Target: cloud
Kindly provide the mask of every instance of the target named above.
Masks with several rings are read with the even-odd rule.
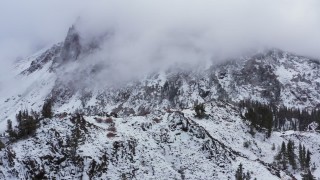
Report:
[[[169,43],[170,39],[174,43],[187,43],[191,46],[196,46],[202,50],[223,54],[235,51],[241,52],[244,49],[260,46],[276,47],[299,53],[306,54],[313,56],[319,56],[316,45],[320,40],[318,31],[320,28],[320,6],[318,1],[314,0],[308,0],[304,1],[296,0],[273,0],[269,1],[239,0],[227,0],[222,2],[215,0],[210,1],[206,0],[198,1],[191,0],[157,1],[136,0],[136,1],[99,1],[100,3],[89,5],[87,10],[83,16],[88,23],[86,31],[96,34],[100,31],[110,28],[116,29],[116,33],[123,35],[137,38],[141,37],[141,43],[145,43],[149,42],[153,44],[164,43]]]
[[[77,26],[84,42],[107,32],[114,34],[101,47],[101,51],[91,57],[97,61],[101,61],[110,66],[121,76],[125,77],[134,72],[144,72],[156,68],[163,68],[176,64],[186,64],[193,65],[203,61],[216,61],[241,54],[245,52],[267,47],[278,48],[309,56],[320,58],[319,46],[320,42],[320,3],[316,0],[271,0],[267,1],[257,0],[160,0],[99,0],[93,1],[85,0],[81,1],[75,0],[49,0],[45,1],[37,0],[22,1],[16,0],[1,1],[0,8],[0,53],[1,67],[7,67],[16,57],[31,54],[40,48],[63,40],[69,27],[78,19]],[[2,68],[2,72],[9,68]],[[5,77],[4,72],[1,77]]]
[[[105,62],[113,70],[107,70],[102,73],[102,79],[111,78],[116,78],[116,80],[130,78],[158,69],[164,69],[176,64],[189,66],[193,67],[208,61],[218,62],[227,58],[242,55],[248,52],[264,48],[278,48],[307,56],[320,57],[318,45],[320,41],[319,33],[320,27],[320,9],[319,2],[310,0],[305,1],[293,0],[279,0],[263,1],[243,0],[209,1],[177,0],[171,1],[137,0],[135,1],[104,1],[99,5],[90,3],[87,10],[83,15],[78,26],[83,38],[92,39],[92,37],[109,31],[113,35],[101,46],[102,50],[89,59]]]

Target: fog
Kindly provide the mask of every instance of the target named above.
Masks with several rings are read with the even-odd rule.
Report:
[[[125,77],[138,74],[158,68],[165,68],[174,64],[185,64],[192,65],[210,61],[214,62],[266,48],[277,48],[303,55],[320,58],[320,2],[316,0],[223,0],[120,0],[98,0],[94,1],[64,0],[30,0],[26,1],[12,0],[5,0],[0,2],[0,59],[1,63],[0,74],[0,82],[8,80],[12,71],[10,66],[17,58],[31,55],[40,49],[61,41],[65,38],[68,28],[75,23],[84,43],[94,37],[98,37],[103,34],[110,34],[107,39],[101,46],[101,51],[91,56],[92,60],[104,62],[114,70],[110,72],[110,76],[116,71],[119,76]]]

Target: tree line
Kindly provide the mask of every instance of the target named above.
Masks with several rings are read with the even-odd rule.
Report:
[[[13,127],[13,124],[11,119],[7,120],[7,129],[6,131],[9,137],[9,140],[12,142],[32,136],[36,131],[38,127],[38,124],[41,119],[47,118],[51,118],[53,117],[52,106],[52,101],[51,99],[47,99],[44,103],[44,104],[42,108],[41,113],[31,110],[32,111],[26,110],[21,110],[17,113],[15,118],[16,118],[17,125]]]
[[[299,170],[302,172],[301,177],[302,175],[302,179],[312,180],[314,178],[311,172],[311,153],[308,148],[307,150],[304,145],[299,144],[299,148],[298,155],[295,154],[295,145],[293,141],[289,140],[287,144],[284,142],[282,142],[281,147],[274,159],[275,159],[274,164],[280,169],[284,171],[289,171],[287,170],[292,169],[294,171]],[[295,160],[298,159],[297,161]]]
[[[272,130],[294,130],[303,131],[307,129],[309,124],[313,122],[320,124],[320,110],[316,109],[309,111],[305,109],[302,110],[293,108],[282,107],[278,107],[271,105],[263,104],[256,101],[247,101],[241,101],[239,104],[240,111],[243,112],[245,109],[244,117],[247,121],[248,119],[251,123],[251,128],[254,128],[258,130],[262,130],[265,129],[267,137],[270,137]]]

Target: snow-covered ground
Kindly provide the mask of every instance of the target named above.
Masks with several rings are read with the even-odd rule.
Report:
[[[318,132],[274,132],[270,138],[266,139],[264,134],[258,133],[251,135],[245,121],[241,118],[232,105],[225,104],[224,108],[222,102],[216,103],[212,102],[206,106],[207,113],[211,116],[207,119],[200,119],[194,118],[193,110],[187,109],[182,112],[163,113],[155,115],[138,116],[119,118],[112,118],[113,123],[97,122],[97,118],[105,119],[105,117],[93,116],[84,116],[86,130],[81,129],[81,136],[77,151],[82,163],[78,165],[72,164],[69,153],[68,138],[72,137],[72,132],[78,125],[69,121],[70,117],[49,119],[43,120],[40,127],[34,137],[16,142],[9,147],[15,152],[14,165],[10,167],[8,163],[6,151],[1,151],[3,165],[0,169],[3,179],[15,179],[12,172],[16,171],[20,179],[30,174],[27,163],[34,161],[38,171],[43,169],[48,178],[61,178],[82,177],[87,180],[93,160],[102,164],[101,155],[106,154],[106,169],[99,178],[106,179],[117,179],[123,176],[140,179],[233,179],[239,164],[243,164],[244,172],[249,171],[252,178],[271,180],[285,178],[289,179],[284,172],[279,172],[282,177],[277,177],[265,167],[271,165],[281,145],[282,141],[286,142],[290,139],[295,142],[297,151],[297,145],[301,143],[312,152],[312,164],[315,163],[316,169],[313,173],[315,177],[319,177],[320,156],[319,149],[320,140]],[[244,148],[244,142],[250,142],[250,147]],[[114,137],[106,137],[109,132],[116,134]],[[272,151],[272,144],[275,144],[276,149]],[[300,180],[300,174],[296,174],[296,178]]]

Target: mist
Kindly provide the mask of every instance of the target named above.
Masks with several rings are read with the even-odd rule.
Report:
[[[203,0],[199,1],[191,0],[136,0],[132,1],[126,0],[117,0],[77,1],[50,0],[46,1],[34,0],[23,2],[16,0],[0,2],[0,45],[1,75],[0,82],[9,79],[12,68],[7,68],[19,58],[25,57],[34,53],[43,48],[64,40],[67,30],[74,23],[81,36],[81,40],[84,44],[94,38],[107,35],[106,39],[100,46],[100,51],[86,58],[91,58],[91,63],[96,62],[102,63],[111,70],[101,74],[101,78],[117,73],[118,77],[126,78],[147,73],[156,69],[164,69],[173,65],[186,66],[191,67],[209,62],[219,62],[225,59],[238,56],[261,49],[270,48],[276,48],[320,59],[320,2],[316,0],[271,0],[267,1],[257,0]]]

